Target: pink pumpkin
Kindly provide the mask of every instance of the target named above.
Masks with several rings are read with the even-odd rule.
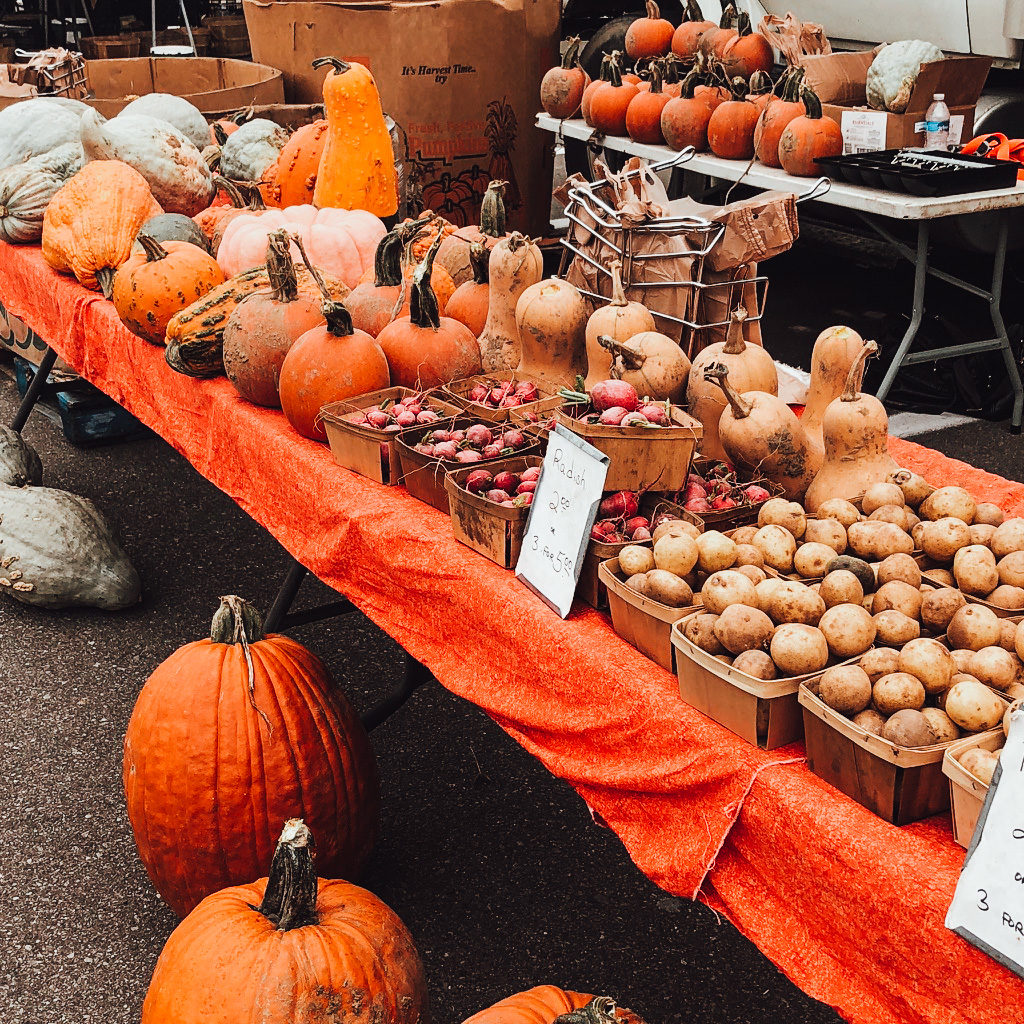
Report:
[[[366,211],[329,208],[319,210],[310,204],[243,214],[232,219],[225,230],[217,255],[217,261],[227,276],[231,277],[265,263],[268,235],[281,228],[300,237],[310,259],[318,269],[354,289],[368,269],[373,267],[377,246],[387,231],[380,219]],[[295,260],[302,258],[293,243],[292,255]]]

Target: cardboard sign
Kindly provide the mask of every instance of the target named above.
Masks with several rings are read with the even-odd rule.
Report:
[[[945,923],[951,929],[1024,978],[1024,710],[1013,712],[1009,734],[989,789]]]
[[[548,445],[515,572],[520,579],[563,618],[569,613],[595,518],[602,496],[609,458],[560,424],[556,424],[549,436]]]

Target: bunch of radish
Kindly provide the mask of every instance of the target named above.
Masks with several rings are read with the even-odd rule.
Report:
[[[440,410],[431,407],[425,395],[420,394],[407,396],[398,402],[389,399],[360,411],[350,414],[345,418],[354,424],[390,433],[396,433],[410,427],[438,421],[442,415]]]
[[[639,502],[641,495],[630,491],[618,491],[604,498],[598,507],[598,517],[591,530],[591,540],[610,544],[632,542],[639,543],[651,540],[652,530],[662,523],[677,518],[667,513],[659,514],[653,522],[647,517],[639,514]]]
[[[527,381],[501,380],[477,384],[465,395],[469,402],[485,406],[490,409],[509,408],[517,407],[540,400],[541,396],[535,383]]]
[[[532,502],[541,471],[540,467],[529,467],[518,474],[508,470],[500,471],[492,475],[487,469],[478,469],[469,473],[462,485],[466,490],[487,500],[506,507],[528,507]]]
[[[493,424],[489,425],[477,422],[466,428],[447,429],[439,428],[429,432],[414,446],[414,450],[426,456],[441,460],[462,463],[474,463],[509,456],[528,446],[531,442],[521,430]]]
[[[703,476],[691,470],[681,496],[681,504],[688,511],[698,514],[762,504],[771,497],[771,493],[759,484],[738,482],[733,467],[719,461]]]
[[[667,402],[656,402],[640,398],[635,388],[625,380],[610,379],[596,383],[589,392],[561,390],[560,394],[569,404],[580,405],[589,404],[591,411],[579,417],[582,422],[612,426],[656,428],[671,426],[671,405]]]

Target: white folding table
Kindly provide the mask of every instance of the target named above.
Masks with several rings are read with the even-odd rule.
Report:
[[[851,210],[902,257],[915,265],[911,319],[876,397],[885,399],[901,366],[941,360],[988,351],[1001,350],[1015,397],[1010,429],[1020,434],[1024,406],[1024,389],[1000,309],[1010,217],[1001,217],[996,239],[990,288],[986,289],[929,265],[929,222],[942,218],[1009,210],[1024,206],[1024,186],[934,198],[919,197],[832,181],[827,191],[816,190],[813,201]],[[929,275],[985,301],[988,305],[994,336],[962,344],[910,352],[925,312],[925,286]],[[757,162],[723,159],[704,152],[678,160],[676,167],[716,180],[738,182],[757,188],[805,193],[815,188],[812,179],[797,178]],[[559,120],[541,112],[536,119],[537,126],[556,135],[588,143],[592,148],[612,150],[659,163],[675,155],[668,147],[637,143],[628,138],[599,135],[581,120]],[[914,222],[917,226],[916,248],[905,244],[881,224],[883,220]]]

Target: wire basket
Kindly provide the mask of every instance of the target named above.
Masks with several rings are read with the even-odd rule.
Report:
[[[28,60],[27,64],[8,65],[11,81],[19,85],[34,85],[40,95],[52,95],[70,98],[83,99],[87,94],[85,60],[81,54],[62,50],[51,60],[47,60],[46,52],[31,52],[18,49],[15,54],[21,60]]]

